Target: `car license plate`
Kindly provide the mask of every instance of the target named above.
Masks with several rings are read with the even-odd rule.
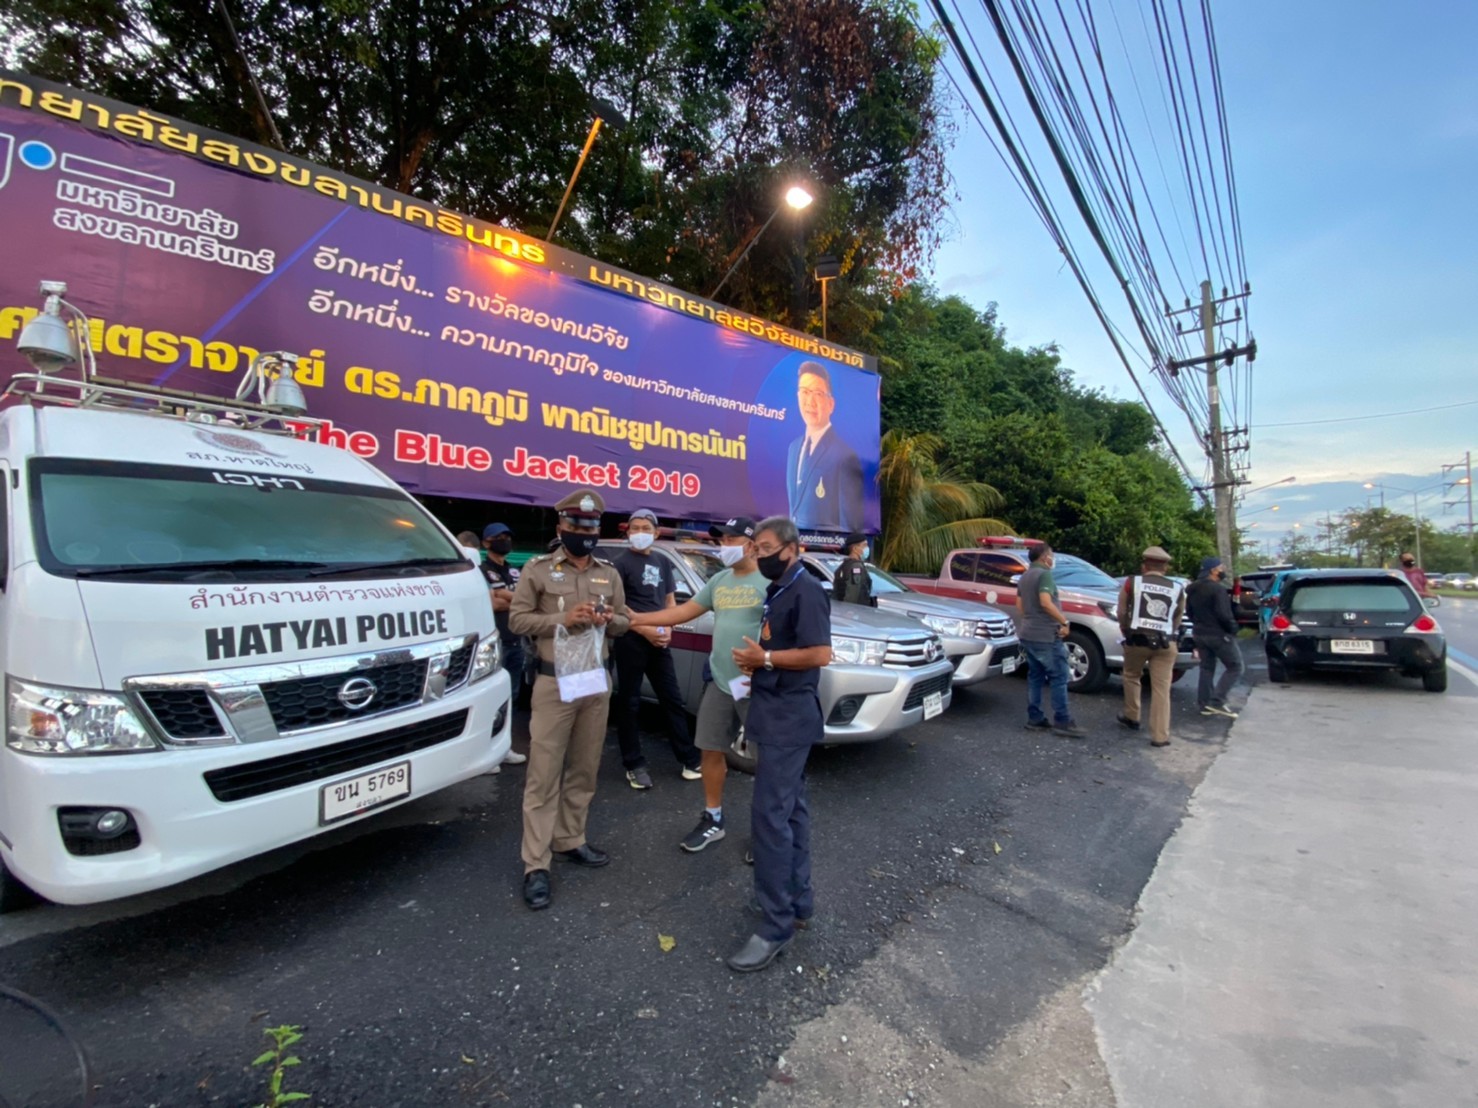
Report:
[[[1009,674],[1014,672],[1018,668],[1019,658],[1013,655],[1003,659],[1002,666],[1002,670],[1003,674]]]
[[[1374,655],[1374,642],[1370,640],[1332,640],[1331,649],[1333,653]]]
[[[942,693],[930,693],[925,696],[923,702],[923,718],[926,720],[934,718],[943,713]]]
[[[325,825],[357,814],[390,801],[411,795],[411,766],[408,760],[375,771],[326,785],[320,791],[320,824]]]

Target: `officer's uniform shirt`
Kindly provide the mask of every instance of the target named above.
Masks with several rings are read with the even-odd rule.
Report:
[[[506,562],[501,565],[485,556],[480,565],[481,570],[491,589],[507,589],[511,592],[516,589],[521,574],[518,568]],[[515,637],[509,629],[509,611],[495,611],[495,622],[501,637],[505,642]]]
[[[751,675],[751,704],[745,734],[762,745],[809,746],[823,739],[824,725],[818,693],[821,669],[797,670],[765,670],[762,666]],[[769,584],[758,644],[765,650],[776,651],[831,645],[830,598],[822,585],[797,561],[779,581]]]
[[[872,584],[870,574],[864,562],[856,558],[847,558],[839,565],[833,580],[833,599],[837,601],[865,605],[872,605]]]
[[[512,633],[526,635],[535,640],[540,660],[552,664],[554,659],[554,628],[563,623],[565,613],[588,601],[593,605],[603,596],[606,607],[615,614],[606,628],[607,638],[624,633],[629,629],[629,617],[620,576],[612,563],[594,556],[584,570],[577,569],[562,548],[556,552],[530,560],[521,573],[509,613],[509,625]]]

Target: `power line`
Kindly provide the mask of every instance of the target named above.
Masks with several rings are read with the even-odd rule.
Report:
[[[1317,425],[1396,417],[1417,414],[1422,414],[1468,406],[1478,405],[1478,399],[1430,407],[1400,411],[1387,412],[1356,416],[1315,420],[1267,423],[1258,423],[1257,429]]]

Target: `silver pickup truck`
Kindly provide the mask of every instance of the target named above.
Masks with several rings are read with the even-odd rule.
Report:
[[[820,698],[825,720],[826,745],[876,741],[942,712],[951,704],[953,669],[938,635],[917,621],[894,612],[835,602],[832,607],[833,662],[821,672]],[[695,714],[702,694],[706,661],[712,647],[713,615],[709,613],[673,629],[672,646],[677,677],[689,711]],[[667,557],[674,563],[677,603],[691,599],[722,566],[712,545],[660,539],[653,549],[655,556]],[[625,548],[607,543],[596,551],[601,558],[614,559]]]
[[[958,598],[934,596],[911,589],[896,578],[875,566],[868,565],[877,609],[896,613],[918,620],[941,637],[946,655],[954,669],[953,684],[956,688],[975,684],[989,677],[1012,673],[1024,662],[1014,623],[1011,618],[985,603]],[[808,569],[829,588],[843,559],[839,554],[809,553],[804,556]]]

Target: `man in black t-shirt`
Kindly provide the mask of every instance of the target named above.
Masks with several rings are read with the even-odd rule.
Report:
[[[628,782],[636,790],[651,789],[652,781],[640,743],[639,718],[643,677],[650,684],[667,717],[670,743],[686,780],[701,780],[700,756],[692,740],[670,650],[671,631],[667,628],[633,626],[628,633],[613,640],[612,648],[617,673],[616,720],[622,760]],[[666,556],[652,552],[658,522],[653,512],[644,509],[633,513],[628,524],[629,549],[621,553],[613,562],[622,579],[628,609],[634,613],[652,612],[675,606],[675,584],[673,568]]]
[[[488,584],[493,606],[496,626],[500,637],[504,667],[510,678],[515,708],[527,711],[530,689],[525,682],[522,638],[509,630],[509,606],[520,575],[520,570],[507,561],[513,542],[512,532],[505,523],[492,523],[484,528],[482,542],[484,553],[480,568]],[[505,760],[516,764],[526,760],[522,754],[512,754]]]

